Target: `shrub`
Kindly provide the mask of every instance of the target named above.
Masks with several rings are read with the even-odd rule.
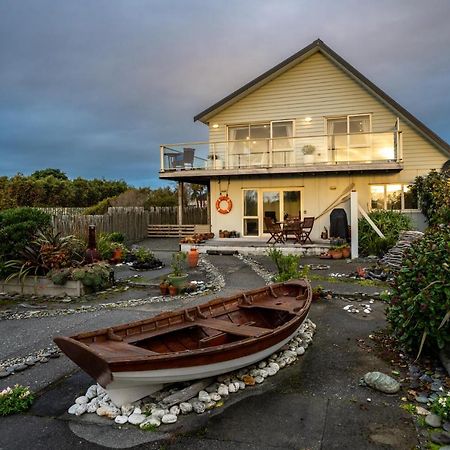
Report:
[[[8,387],[0,392],[0,416],[4,416],[25,411],[28,410],[32,403],[33,403],[34,397],[28,387],[21,386],[17,384],[12,388]]]
[[[111,285],[111,270],[109,265],[105,263],[94,263],[96,264],[91,264],[78,268],[73,269],[71,277],[75,280],[79,280],[89,291],[93,292],[101,290],[106,288]]]
[[[424,177],[418,176],[411,187],[412,193],[416,195],[419,200],[419,205],[429,224],[433,225],[441,223],[450,223],[450,181],[448,173],[439,173],[434,170]]]
[[[37,209],[24,207],[0,211],[0,260],[4,261],[15,258],[23,251],[25,247],[34,237],[39,229],[43,230],[49,227],[51,222],[51,216]]]
[[[442,395],[434,399],[432,404],[430,409],[442,419],[446,421],[450,418],[450,392],[447,392],[447,395]]]
[[[284,255],[281,250],[273,248],[267,252],[268,255],[276,265],[278,273],[274,278],[274,281],[279,282],[283,282],[292,279],[304,278],[307,277],[308,271],[308,267],[306,266],[299,272],[299,267],[301,256],[299,255],[290,254]]]
[[[359,239],[359,252],[363,255],[375,255],[379,256],[383,254],[390,248],[396,244],[401,231],[412,229],[412,224],[411,219],[407,216],[398,212],[382,210],[377,210],[369,213],[369,216],[384,235],[385,239],[380,238],[367,221],[363,218],[359,219],[358,223]]]
[[[400,271],[394,280],[391,294],[388,296],[389,304],[387,311],[387,317],[394,334],[408,351],[421,350],[424,341],[429,349],[442,349],[445,345],[450,343],[450,336],[448,322],[450,315],[450,225],[441,225],[435,228],[428,229],[422,239],[413,243],[406,254]]]
[[[108,208],[111,206],[111,202],[112,198],[107,198],[102,200],[96,204],[85,209],[83,212],[84,215],[103,215],[107,213],[108,212]]]

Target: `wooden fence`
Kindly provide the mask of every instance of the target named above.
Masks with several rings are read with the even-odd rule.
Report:
[[[150,211],[140,207],[110,207],[107,214],[103,215],[84,215],[71,212],[67,214],[61,214],[56,207],[54,211],[47,207],[47,212],[52,214],[52,222],[54,230],[64,235],[75,235],[87,240],[88,229],[89,225],[95,225],[97,233],[108,232],[119,232],[125,235],[127,242],[135,242],[147,238],[147,228],[149,224],[177,224],[177,207],[161,207],[155,208]],[[205,209],[187,207],[183,213],[183,224],[207,224],[207,214]]]

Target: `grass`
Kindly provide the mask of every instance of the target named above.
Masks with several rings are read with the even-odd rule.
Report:
[[[386,283],[382,281],[365,279],[358,279],[348,278],[344,277],[340,278],[328,276],[313,274],[309,274],[308,277],[310,280],[317,281],[323,281],[333,283],[350,283],[357,284],[363,286],[380,286],[385,287]]]

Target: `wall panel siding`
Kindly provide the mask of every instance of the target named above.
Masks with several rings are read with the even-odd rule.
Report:
[[[376,132],[392,130],[397,116],[396,114],[322,54],[317,53],[219,113],[210,119],[210,124],[220,124],[218,129],[210,128],[210,141],[222,141],[227,139],[226,125],[287,119],[295,119],[295,136],[302,136],[326,133],[324,117],[352,114],[372,113],[372,130]],[[433,168],[439,169],[447,158],[443,153],[401,119],[401,129],[403,133],[404,174],[393,177],[401,180],[414,174],[423,174]],[[313,118],[310,123],[303,122],[306,116]]]

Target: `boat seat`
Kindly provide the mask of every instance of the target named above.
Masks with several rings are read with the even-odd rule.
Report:
[[[239,325],[225,320],[215,319],[202,319],[195,321],[198,325],[232,334],[248,337],[259,337],[269,333],[273,331],[272,329],[252,326],[248,325]]]
[[[102,342],[97,343],[93,343],[88,346],[103,357],[110,359],[114,357],[120,357],[120,359],[131,357],[133,358],[141,356],[147,356],[158,355],[158,353],[128,344],[123,342],[111,341],[107,340]]]
[[[198,325],[197,321],[193,322],[185,322],[155,329],[140,333],[136,333],[123,337],[123,341],[132,344],[140,341],[159,336],[176,331],[181,330],[192,327]]]
[[[268,301],[261,301],[255,302],[251,304],[245,304],[243,303],[238,306],[241,308],[249,309],[254,308],[260,308],[264,309],[284,311],[293,314],[298,314],[301,310],[305,303],[306,302],[301,300],[299,301],[295,300],[291,297],[277,297],[276,301],[272,300]]]

